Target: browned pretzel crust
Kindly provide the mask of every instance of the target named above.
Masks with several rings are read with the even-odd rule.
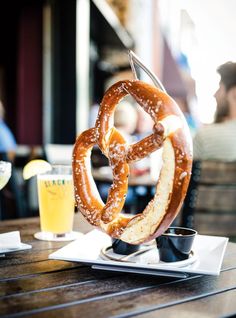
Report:
[[[192,161],[192,143],[190,133],[184,117],[178,106],[170,96],[153,86],[138,80],[130,81],[126,80],[114,84],[105,94],[102,101],[95,127],[84,132],[77,138],[73,153],[73,173],[75,189],[75,196],[78,207],[89,222],[99,227],[110,235],[132,244],[138,244],[152,239],[162,234],[169,226],[178,213],[185,197],[191,173]],[[156,186],[156,193],[143,212],[132,217],[128,217],[120,213],[124,204],[128,186],[129,163],[142,159],[163,146],[163,164],[158,182]],[[127,94],[131,95],[152,118],[154,122],[153,133],[136,144],[128,145],[123,137],[113,126],[113,117],[116,105]],[[90,161],[91,149],[96,143],[108,158],[113,172],[113,183],[109,192],[106,204],[102,202],[91,174]]]

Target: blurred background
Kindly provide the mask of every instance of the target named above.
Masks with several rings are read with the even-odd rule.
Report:
[[[189,118],[189,124],[193,134],[200,125],[213,122],[216,105],[213,95],[217,88],[219,79],[215,69],[221,64],[236,57],[236,47],[234,40],[236,2],[232,0],[225,1],[221,0],[100,0],[22,0],[16,1],[9,0],[1,4],[0,15],[0,36],[1,40],[0,59],[0,98],[5,108],[5,120],[15,136],[17,144],[15,164],[20,170],[29,159],[40,157],[50,159],[50,145],[67,145],[70,152],[77,134],[92,125],[97,106],[100,102],[106,88],[118,79],[132,78],[127,52],[131,48],[140,58],[162,81],[168,92],[179,104]],[[140,72],[140,79],[149,80]],[[34,203],[30,202],[31,209],[34,210]]]

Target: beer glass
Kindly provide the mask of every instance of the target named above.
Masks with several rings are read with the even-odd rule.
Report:
[[[42,240],[65,241],[73,240],[79,237],[80,233],[72,231],[73,226],[75,202],[74,197],[74,190],[71,166],[59,165],[55,166],[52,166],[52,170],[42,174],[37,174],[37,182],[39,205],[40,222],[41,232],[35,233],[35,237]]]
[[[6,185],[9,180],[11,176],[11,163],[9,162],[4,161],[0,161],[0,190]]]

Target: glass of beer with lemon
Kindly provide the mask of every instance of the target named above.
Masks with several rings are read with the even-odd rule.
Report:
[[[51,165],[42,161],[35,163],[26,169],[28,173],[35,174],[34,168],[37,170],[37,182],[39,205],[40,222],[41,232],[35,233],[35,237],[42,240],[63,241],[76,239],[80,233],[72,231],[73,225],[75,204],[74,195],[74,190],[71,166],[65,165]]]

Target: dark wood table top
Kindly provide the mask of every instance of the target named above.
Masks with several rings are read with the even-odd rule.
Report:
[[[0,317],[102,317],[137,317],[141,318],[162,317],[225,317],[236,313],[236,243],[228,243],[220,276],[207,276],[197,275],[183,279],[145,276],[131,274],[111,273],[93,270],[84,264],[63,261],[49,260],[48,255],[68,243],[62,242],[48,242],[35,240],[32,234],[39,230],[39,218],[34,218],[0,222],[0,233],[15,230],[20,230],[22,242],[32,244],[32,250],[21,251],[7,254],[5,258],[0,258]],[[77,214],[75,221],[75,228],[85,232],[91,229]]]

